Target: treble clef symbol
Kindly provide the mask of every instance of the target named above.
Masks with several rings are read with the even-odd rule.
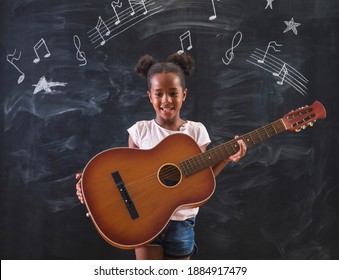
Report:
[[[225,61],[223,57],[222,59],[223,63],[227,65],[231,64],[230,63],[234,58],[234,54],[233,50],[239,45],[242,39],[242,34],[239,30],[233,37],[232,42],[232,47],[226,51],[225,56],[226,57],[228,61]],[[234,44],[236,36],[240,36],[240,37],[236,45]]]
[[[74,44],[77,50],[76,57],[79,61],[84,62],[84,63],[78,65],[81,66],[85,66],[87,63],[86,56],[84,52],[82,51],[80,51],[81,44],[80,39],[77,35],[74,35],[73,38]]]

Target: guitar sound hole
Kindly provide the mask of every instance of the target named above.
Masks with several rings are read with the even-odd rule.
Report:
[[[181,173],[178,167],[173,164],[165,164],[159,169],[158,176],[160,181],[164,186],[169,187],[174,187],[178,185],[180,183],[181,179]]]

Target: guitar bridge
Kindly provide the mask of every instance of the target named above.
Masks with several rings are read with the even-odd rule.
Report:
[[[138,218],[140,216],[139,215],[132,200],[128,191],[118,171],[111,173],[113,179],[120,193],[126,207],[129,212],[130,215],[133,220]]]

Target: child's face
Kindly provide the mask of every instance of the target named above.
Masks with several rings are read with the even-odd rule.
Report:
[[[173,120],[174,118],[179,117],[180,111],[182,104],[186,97],[187,93],[187,89],[182,89],[181,82],[179,76],[173,73],[160,73],[153,76],[151,80],[151,87],[148,93],[149,99],[152,104],[158,118],[160,118],[165,121]]]

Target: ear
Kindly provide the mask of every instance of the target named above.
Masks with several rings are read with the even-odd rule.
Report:
[[[188,89],[186,88],[183,92],[183,100],[184,102],[187,96],[188,90]]]
[[[152,102],[151,95],[150,91],[147,91],[147,94],[150,101],[151,104]]]

